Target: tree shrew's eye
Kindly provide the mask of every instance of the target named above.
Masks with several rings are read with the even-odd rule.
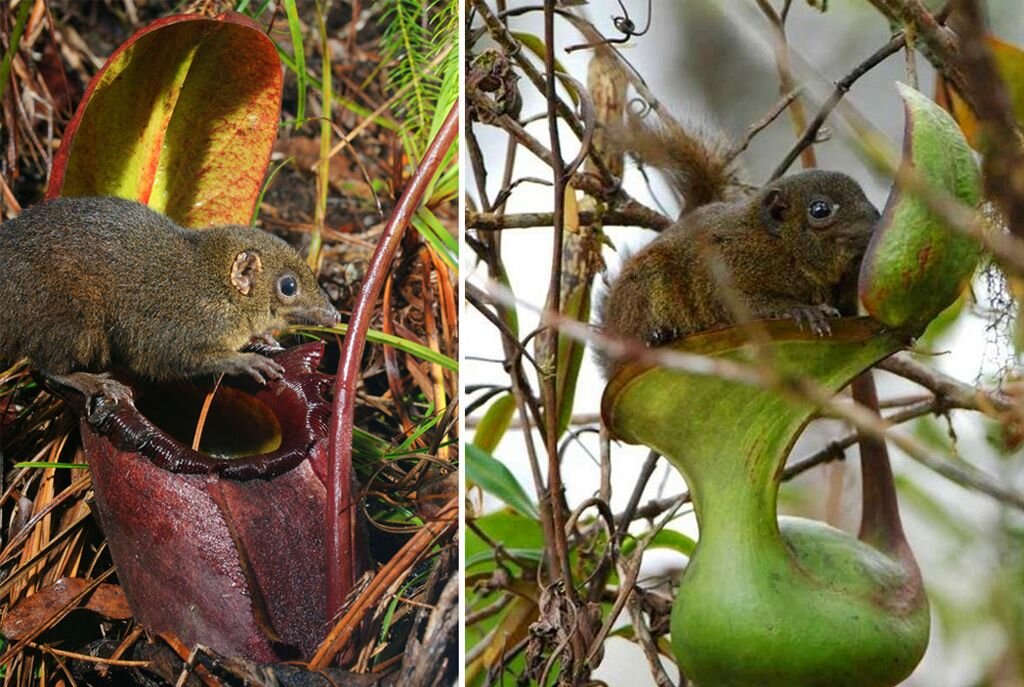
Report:
[[[298,291],[298,285],[294,276],[290,275],[285,275],[278,280],[278,290],[281,295],[287,298],[291,298],[297,295]]]
[[[833,218],[838,208],[839,207],[827,199],[819,198],[811,201],[808,206],[807,211],[810,222],[814,225],[821,225]]]

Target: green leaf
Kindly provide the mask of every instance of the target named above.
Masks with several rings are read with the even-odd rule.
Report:
[[[953,303],[940,313],[930,322],[922,335],[918,338],[917,347],[921,350],[935,349],[944,336],[951,332],[963,313],[968,309],[965,307],[969,292],[965,290]]]
[[[433,139],[439,131],[447,114],[459,96],[459,78],[461,64],[459,60],[459,52],[455,46],[451,46],[443,59],[441,67],[438,71],[442,74],[441,81],[434,108],[433,117],[428,135],[428,140]],[[435,41],[444,40],[444,36],[435,33]]]
[[[139,200],[185,226],[198,227],[229,223],[248,224],[260,191],[277,131],[283,78],[276,50],[259,25],[245,16],[230,13],[213,19],[199,15],[178,15],[159,20],[137,32],[115,52],[94,78],[66,131],[55,160],[46,197],[107,195]]]
[[[367,342],[390,345],[397,349],[420,358],[426,361],[440,365],[449,370],[457,372],[459,367],[458,362],[451,358],[433,350],[426,346],[397,336],[371,329],[367,331]],[[341,324],[331,328],[325,327],[304,326],[297,328],[303,331],[310,331],[328,335],[345,334],[348,328],[348,324]]]
[[[40,461],[30,461],[26,462],[15,462],[14,467],[19,469],[24,468],[36,468],[45,469],[49,468],[58,469],[88,469],[88,464],[82,463],[67,463]]]
[[[468,482],[474,483],[488,493],[500,499],[522,514],[532,518],[539,518],[537,509],[515,477],[506,466],[480,447],[470,443],[466,448],[466,477]]]
[[[249,224],[250,226],[254,226],[259,216],[260,211],[265,194],[282,168],[291,163],[296,159],[292,156],[278,162],[268,173],[255,202]]]
[[[696,543],[692,538],[676,530],[662,529],[652,539],[647,548],[656,548],[672,550],[687,556],[692,556]]]
[[[428,208],[422,206],[414,214],[411,221],[412,225],[441,258],[450,269],[457,272],[456,257],[458,253],[457,241],[452,235]]]
[[[459,166],[455,164],[450,164],[446,156],[446,160],[442,163],[442,167],[432,181],[433,185],[430,200],[431,205],[442,203],[450,199],[455,197],[458,191],[459,179]],[[454,157],[457,153],[458,141],[457,138],[449,152]]]
[[[558,353],[558,376],[557,380],[559,401],[558,436],[562,435],[568,428],[571,422],[579,373],[586,350],[586,346],[581,342],[563,334],[559,334],[557,341]],[[573,299],[578,299],[581,294],[575,293]],[[582,308],[589,313],[589,304]],[[571,302],[569,306],[576,307]],[[589,293],[586,297],[589,302]],[[584,318],[583,322],[589,321]]]
[[[302,122],[305,117],[306,94],[307,86],[306,71],[302,27],[295,0],[284,0],[284,4],[293,50],[298,93],[296,111],[296,122]]]
[[[539,563],[544,555],[544,536],[540,522],[536,519],[512,510],[503,510],[472,519],[474,527],[466,529],[466,569],[485,572],[493,568],[494,551],[489,542],[476,534],[476,530],[483,532],[489,540],[501,545],[503,549],[518,558]],[[490,562],[489,566],[484,564]]]
[[[971,278],[981,251],[977,241],[945,225],[914,192],[897,185],[890,195],[880,224],[867,250],[860,277],[860,298],[869,313],[883,323],[896,327],[924,325],[955,301]],[[970,207],[977,206],[981,195],[980,174],[972,152],[959,128],[950,115],[918,91],[902,84],[896,84],[905,102],[905,133],[903,166],[912,168],[921,181],[936,190],[943,191]]]
[[[389,91],[396,94],[402,93],[395,108],[402,116],[403,147],[411,163],[417,164],[431,137],[437,118],[445,116],[457,91],[457,79],[451,81],[452,64],[445,64],[453,59],[458,73],[458,50],[451,50],[458,36],[458,1],[454,0],[436,0],[430,3],[419,0],[388,0],[381,16],[383,61],[390,64],[387,74]],[[445,58],[439,59],[446,50]]]
[[[520,548],[504,546],[501,549],[510,556],[517,560],[525,561],[529,561],[538,567],[544,559],[544,551],[539,548]],[[466,556],[466,568],[467,570],[489,561],[493,561],[494,555],[493,551],[478,552],[470,556]]]
[[[2,62],[0,62],[0,97],[2,97],[8,84],[11,66],[14,56],[18,50],[20,43],[32,6],[30,2],[26,2],[18,7],[18,11],[13,28],[8,38],[8,48],[3,57]]]
[[[510,394],[504,394],[492,402],[478,424],[474,437],[473,443],[482,450],[488,453],[492,453],[500,442],[510,424],[516,409],[514,396]]]
[[[493,277],[508,293],[510,297],[509,302],[514,304],[509,306],[498,304],[496,309],[503,322],[508,326],[509,330],[513,335],[518,337],[519,331],[518,323],[519,324],[517,308],[515,305],[514,293],[512,286],[507,274],[502,267],[501,271]]]
[[[582,230],[579,226],[575,194],[571,186],[566,189],[565,202],[567,231],[564,241],[561,293],[561,316],[584,323],[590,321],[593,278],[599,261],[600,244],[594,242],[595,230],[589,227]],[[579,374],[586,348],[584,343],[560,331],[557,337],[557,373],[556,382],[558,403],[558,436],[562,435],[569,427],[575,402],[575,396]],[[593,260],[595,249],[599,260]]]
[[[417,452],[414,446],[418,440],[435,426],[442,416],[434,412],[433,405],[428,410],[423,420],[410,431],[400,445],[394,450],[388,452],[387,459],[394,459],[405,458]]]

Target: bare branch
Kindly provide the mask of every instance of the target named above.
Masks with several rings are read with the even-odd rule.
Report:
[[[626,226],[645,228],[661,231],[671,225],[672,221],[660,213],[638,203],[632,202],[627,206],[595,212],[586,210],[579,212],[580,225]],[[540,212],[513,214],[501,216],[494,213],[479,213],[466,209],[466,227],[479,231],[500,231],[512,229],[541,228],[550,228],[553,223],[553,214],[549,212]]]
[[[816,141],[820,131],[827,118],[857,80],[891,55],[899,51],[904,44],[904,38],[903,33],[899,33],[883,46],[836,83],[833,92],[821,107],[815,117],[803,132],[798,140],[772,173],[770,180],[777,179],[783,175],[806,147],[810,146]]]

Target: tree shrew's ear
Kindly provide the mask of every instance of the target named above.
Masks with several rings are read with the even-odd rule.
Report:
[[[262,263],[258,253],[254,251],[243,251],[236,256],[231,271],[231,283],[241,294],[247,296],[251,294],[257,276],[262,270]]]
[[[781,190],[773,188],[767,191],[762,202],[765,215],[767,220],[765,224],[767,230],[774,236],[778,236],[781,231],[781,226],[785,220],[788,208],[788,204]]]

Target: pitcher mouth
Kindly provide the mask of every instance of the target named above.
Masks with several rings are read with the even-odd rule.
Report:
[[[97,426],[82,424],[104,436],[118,449],[143,455],[161,469],[180,474],[206,474],[241,480],[272,477],[291,470],[308,457],[313,446],[326,437],[330,407],[326,399],[330,378],[316,371],[324,352],[324,343],[316,342],[285,350],[273,357],[285,368],[284,376],[263,386],[245,378],[225,378],[208,407],[198,450],[192,448],[196,426],[208,389],[189,382],[133,385],[137,403],[123,402],[117,403]]]
[[[256,396],[245,392],[230,383],[220,385],[209,404],[202,430],[198,434],[198,452],[219,460],[233,460],[249,456],[273,453],[280,449],[282,441],[281,419],[270,407]],[[135,401],[137,410],[158,428],[185,446],[193,446],[196,438],[198,421],[208,392],[198,385],[183,383],[142,389]]]

